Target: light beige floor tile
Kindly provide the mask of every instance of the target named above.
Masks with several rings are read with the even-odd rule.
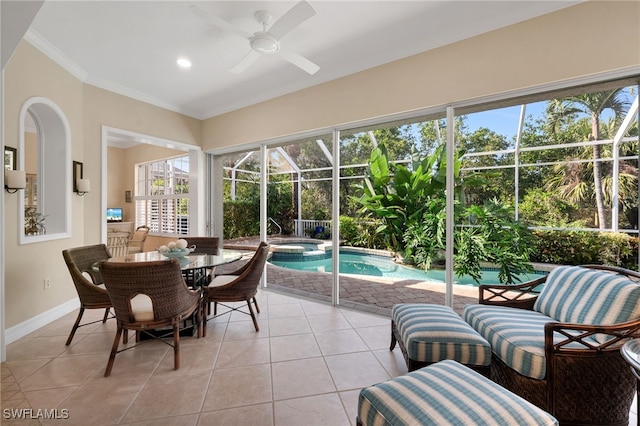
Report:
[[[328,331],[332,331],[352,328],[350,324],[344,316],[336,309],[332,313],[319,315],[308,315],[307,319],[314,333],[318,333]]]
[[[270,363],[269,341],[268,337],[260,339],[249,339],[233,341],[223,341],[218,358],[215,365],[215,369]]]
[[[343,407],[339,396],[335,393],[326,394],[274,402],[274,413],[276,426],[303,425],[307,426],[324,425],[338,426],[343,425],[350,425],[347,415]]]
[[[358,389],[384,381],[391,377],[383,368],[375,357],[370,351],[363,352],[330,356],[325,357],[330,372],[339,391]]]
[[[85,354],[93,354],[97,353],[106,354],[110,352],[115,336],[115,332],[111,333],[93,333],[80,336],[76,336],[70,345],[66,347],[66,349],[62,356],[71,356]]]
[[[30,391],[24,392],[24,394],[31,406],[37,409],[42,409],[65,408],[61,404],[65,399],[79,388],[79,386],[74,386],[70,387],[58,388],[51,389]]]
[[[6,352],[7,360],[23,360],[41,358],[48,358],[55,357],[63,353],[66,348],[65,344],[66,338],[59,336],[43,336],[41,337],[25,337],[17,341],[7,345]]]
[[[151,376],[158,367],[160,362],[170,349],[168,346],[160,342],[150,341],[143,343],[136,347],[122,352],[116,355],[112,369],[111,374],[107,379],[112,378],[116,379],[121,378],[134,377],[143,380]],[[101,355],[103,363],[97,371],[92,376],[89,380],[103,380],[108,360],[111,352],[109,351]]]
[[[268,296],[268,305],[293,304],[300,304],[301,299],[280,293],[273,292],[269,292],[267,296]]]
[[[392,377],[402,376],[408,372],[405,360],[399,347],[397,347],[392,351],[385,349],[377,350],[372,352],[386,371]]]
[[[270,339],[271,353],[271,358],[272,362],[276,362],[296,359],[316,357],[322,355],[313,334],[301,334],[299,335],[273,337]]]
[[[308,301],[302,301],[301,305],[306,315],[310,316],[315,315],[325,315],[330,314],[338,310],[331,305],[327,303],[316,302]]]
[[[55,358],[37,358],[39,359],[17,360],[10,360],[2,364],[4,366],[6,365],[10,370],[14,379],[18,382],[22,382],[24,380],[30,375],[41,368]]]
[[[59,357],[54,359],[26,378],[20,383],[21,389],[25,391],[38,390],[70,386],[74,386],[81,385],[103,365],[106,360],[103,355],[92,354],[94,355],[83,355],[71,357]]]
[[[102,425],[117,424],[125,414],[144,386],[144,383],[134,378],[122,378],[124,379],[96,381],[79,387],[57,406],[61,409],[68,410],[68,419],[62,419],[58,421],[42,422],[46,424],[85,425]]]
[[[356,328],[356,331],[366,344],[370,350],[376,350],[385,348],[389,348],[391,340],[391,329],[390,324],[377,326]]]
[[[195,373],[155,376],[148,381],[124,417],[122,422],[132,422],[200,412],[208,384],[208,374],[204,375],[200,372]]]
[[[278,400],[294,398],[331,392],[335,392],[336,388],[323,358],[317,357],[291,361],[277,362],[272,364],[273,389],[274,400]]]
[[[212,375],[202,409],[204,411],[210,411],[263,403],[272,401],[271,368],[270,364],[262,364],[260,365],[245,366],[225,369],[216,369]]]
[[[170,348],[160,362],[158,367],[154,373],[154,376],[165,374],[169,374],[189,372],[209,372],[212,370],[218,355],[221,343],[214,343],[216,344],[200,345],[196,344],[180,345],[180,366],[178,371],[174,370],[174,350]]]
[[[339,330],[323,332],[315,334],[318,344],[323,355],[330,355],[356,352],[368,350],[367,346],[354,329],[347,329],[345,330]]]
[[[260,404],[202,413],[198,423],[199,426],[209,426],[213,425],[220,426],[273,426],[273,407],[270,402],[265,404]]]
[[[199,415],[197,414],[190,414],[188,415],[174,416],[170,416],[159,419],[155,419],[147,421],[128,423],[120,423],[133,426],[195,426],[197,423]]]
[[[311,333],[311,328],[305,316],[299,317],[277,318],[269,320],[269,330],[271,336],[279,336],[300,334]]]
[[[390,325],[390,318],[384,316],[362,312],[348,309],[342,307],[340,310],[354,328],[367,327],[371,326],[386,325]]]
[[[352,425],[356,425],[356,420],[358,409],[358,399],[360,390],[353,390],[351,391],[347,391],[339,392],[339,395],[342,401],[348,416],[349,420]]]
[[[283,318],[298,317],[305,316],[304,310],[300,304],[288,303],[290,304],[278,304],[269,306],[269,319]]]
[[[249,317],[249,321],[230,321],[225,332],[224,337],[224,341],[251,339],[256,339],[269,337],[270,332],[269,329],[269,324],[268,320],[259,319],[258,321],[259,331],[256,332],[255,328]]]

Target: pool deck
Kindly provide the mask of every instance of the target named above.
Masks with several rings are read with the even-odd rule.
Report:
[[[388,315],[392,306],[398,303],[422,303],[445,304],[445,284],[414,280],[394,280],[376,277],[370,277],[363,279],[356,276],[342,274],[340,278],[340,304],[356,308],[368,310]],[[297,294],[297,295],[331,302],[332,275],[328,273],[306,272],[283,268],[267,263],[267,285],[270,289]],[[472,286],[454,285],[454,309],[460,314],[465,304],[478,303],[478,288]],[[258,246],[260,240],[254,239],[241,239],[224,242],[224,248],[253,249]],[[224,268],[236,269],[237,265],[227,265],[215,273],[224,273]]]

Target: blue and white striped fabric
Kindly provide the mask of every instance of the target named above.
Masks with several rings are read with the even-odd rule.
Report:
[[[535,379],[544,379],[546,374],[546,365],[544,347],[544,325],[549,322],[555,322],[552,318],[534,311],[498,306],[474,304],[465,306],[463,312],[463,319],[490,343],[493,351],[503,362],[522,375]]]
[[[557,420],[549,414],[520,397],[499,386],[476,372],[452,360],[446,360],[362,390],[359,395],[358,418],[366,426],[442,425],[489,425],[493,426],[532,425],[558,425]]]
[[[491,345],[458,316],[450,307],[432,304],[397,304],[392,307],[392,318],[406,348],[409,358],[416,361],[432,363],[447,359],[455,360],[465,365],[480,366],[488,366],[491,361]]]
[[[546,315],[560,322],[564,322],[594,325],[610,325],[640,318],[640,285],[624,276],[597,270],[574,266],[561,266],[551,271],[546,279],[546,283],[535,303],[534,310]],[[598,342],[604,343],[609,337],[602,334],[595,337]]]

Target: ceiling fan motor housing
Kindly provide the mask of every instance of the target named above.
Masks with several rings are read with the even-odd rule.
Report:
[[[251,48],[259,53],[266,54],[276,54],[279,50],[279,44],[277,40],[270,34],[266,32],[256,32],[253,37],[250,38],[250,42]]]

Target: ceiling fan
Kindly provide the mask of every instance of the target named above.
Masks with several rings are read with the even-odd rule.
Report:
[[[308,2],[303,0],[295,5],[267,29],[273,16],[267,11],[262,10],[255,12],[255,18],[263,25],[263,30],[254,33],[250,33],[220,18],[205,11],[194,5],[189,6],[191,12],[212,24],[227,31],[231,32],[248,40],[251,48],[247,55],[231,68],[231,72],[240,73],[244,71],[262,55],[276,54],[310,74],[314,74],[319,70],[319,66],[299,54],[281,48],[280,41],[283,37],[306,20],[315,15],[315,10]]]

